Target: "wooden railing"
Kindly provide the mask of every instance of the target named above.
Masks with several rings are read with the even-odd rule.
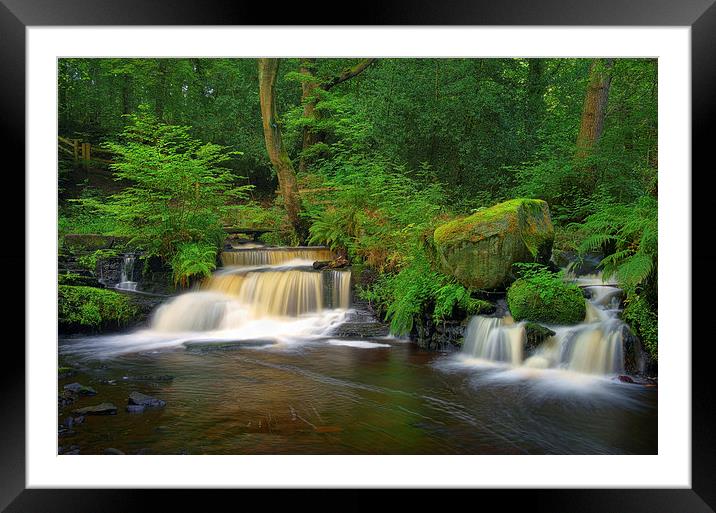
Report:
[[[105,163],[111,163],[112,161],[108,159],[99,157],[97,155],[111,156],[111,153],[88,142],[83,141],[79,139],[72,139],[58,136],[58,150],[72,157],[76,162],[80,162],[86,166],[92,161],[97,161]]]

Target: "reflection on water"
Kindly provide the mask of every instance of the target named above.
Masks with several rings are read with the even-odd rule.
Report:
[[[399,454],[656,453],[656,389],[581,374],[520,368],[516,370],[473,367],[456,362],[453,357],[420,350],[410,344],[383,339],[364,341],[326,338],[280,345],[214,346],[205,344],[177,346],[170,350],[149,350],[115,357],[110,361],[67,356],[84,369],[80,375],[62,380],[61,384],[78,381],[97,388],[98,396],[80,399],[72,408],[110,401],[121,407],[116,417],[88,417],[71,438],[60,439],[60,444],[77,444],[82,453],[101,453],[110,446],[126,453],[181,454]],[[128,394],[136,389],[167,401],[166,408],[133,416],[123,410]],[[63,340],[63,347],[71,348],[72,342]]]

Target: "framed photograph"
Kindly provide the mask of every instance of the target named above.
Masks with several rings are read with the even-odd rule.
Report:
[[[280,11],[268,26],[259,6],[185,2],[1,1],[3,106],[8,154],[20,157],[7,192],[26,190],[25,225],[15,222],[21,207],[6,201],[8,293],[25,287],[24,345],[7,342],[4,379],[0,509],[19,511],[125,511],[184,488],[203,489],[179,499],[204,505],[207,488],[266,497],[266,488],[298,488],[284,498],[295,502],[315,488],[353,489],[351,503],[374,500],[357,489],[465,489],[546,511],[713,511],[716,506],[713,391],[707,376],[712,353],[693,328],[704,323],[706,302],[692,294],[693,277],[707,272],[705,252],[692,254],[693,238],[708,232],[705,187],[691,184],[714,134],[716,9],[709,0],[673,5],[662,0],[575,5],[557,0],[535,10],[529,2],[464,2],[437,10],[432,4],[392,2],[358,12],[349,25],[310,18],[298,5]]]

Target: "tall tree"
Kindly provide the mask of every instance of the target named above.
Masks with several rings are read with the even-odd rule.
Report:
[[[279,126],[276,105],[276,82],[279,64],[279,59],[265,58],[259,58],[258,62],[259,92],[263,129],[266,148],[270,159],[276,172],[287,215],[290,221],[299,237],[303,237],[305,233],[300,217],[301,205],[295,170],[283,143]]]
[[[305,77],[302,81],[302,95],[301,100],[304,107],[302,116],[310,122],[303,127],[302,140],[302,152],[299,163],[299,171],[302,172],[306,170],[308,163],[306,152],[314,145],[322,140],[322,133],[315,128],[315,123],[320,119],[320,115],[316,108],[321,92],[330,91],[333,87],[358,75],[364,71],[378,59],[372,58],[364,59],[352,66],[344,68],[341,72],[322,81],[315,76],[316,58],[308,58],[301,62],[300,71]]]
[[[576,156],[581,159],[589,156],[602,134],[612,75],[613,59],[595,59],[592,63],[589,70],[589,80],[584,102],[580,126],[576,146]]]

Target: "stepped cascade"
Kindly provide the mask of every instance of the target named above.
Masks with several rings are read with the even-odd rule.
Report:
[[[178,331],[199,331],[236,329],[252,321],[289,319],[310,316],[321,316],[325,310],[346,310],[350,305],[351,270],[313,270],[313,261],[330,259],[334,256],[328,248],[256,248],[226,251],[221,255],[225,266],[203,282],[199,290],[183,294],[163,306],[156,312],[152,326],[154,330],[165,332]]]
[[[523,356],[526,339],[525,329],[522,323],[515,324],[511,317],[495,318],[476,316],[471,319],[466,332],[462,355],[469,357],[531,368],[553,368],[594,375],[616,375],[624,372],[624,341],[629,328],[619,319],[621,290],[612,284],[601,284],[600,276],[589,276],[584,280],[586,284],[584,288],[589,295],[585,320],[576,326],[549,326],[555,331],[555,335],[547,339],[527,359]]]

